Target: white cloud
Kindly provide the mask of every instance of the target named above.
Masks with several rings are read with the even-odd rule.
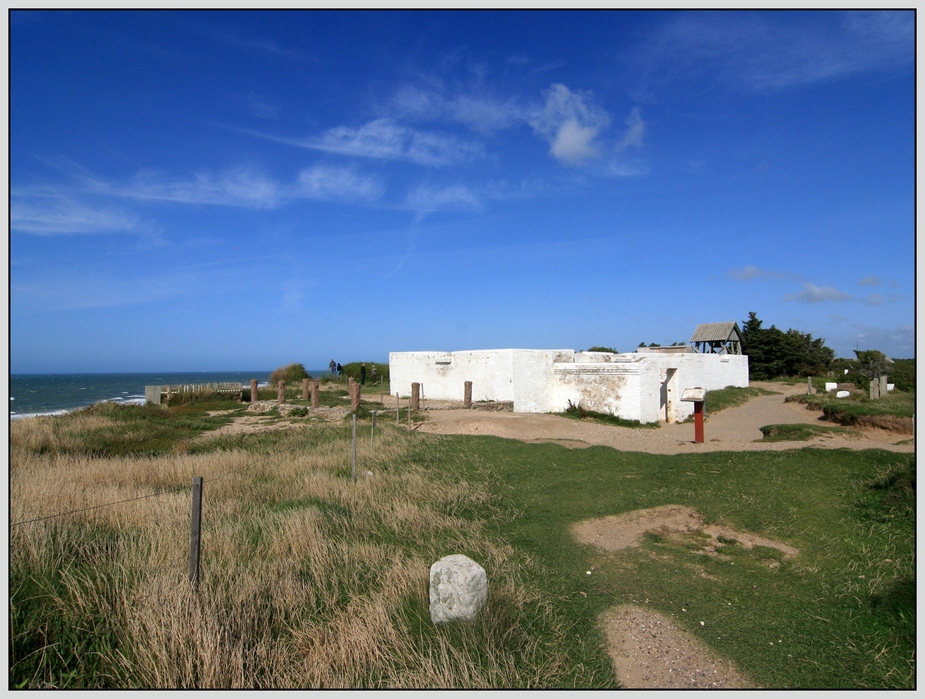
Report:
[[[879,277],[875,276],[868,276],[859,280],[858,283],[859,286],[881,286],[882,283]]]
[[[490,96],[470,94],[447,97],[438,89],[425,90],[414,86],[406,85],[400,88],[392,98],[390,107],[400,116],[415,119],[443,119],[463,124],[479,133],[491,133],[523,122],[525,115],[524,110],[516,105],[514,99],[500,100]]]
[[[290,142],[303,147],[347,156],[392,160],[404,160],[423,165],[438,167],[483,157],[481,145],[461,141],[454,137],[436,133],[419,131],[399,125],[390,119],[383,118],[371,121],[356,129],[344,126],[332,128],[318,138]]]
[[[825,286],[821,287],[808,282],[803,284],[801,291],[795,294],[790,294],[785,297],[785,300],[790,301],[794,300],[812,304],[829,301],[842,302],[852,300],[852,296],[846,293],[829,286]]]
[[[382,196],[384,189],[383,185],[376,179],[359,175],[351,169],[318,165],[302,171],[299,176],[299,185],[295,192],[296,196],[301,196],[317,199],[347,198],[352,199],[373,200]]]
[[[732,269],[727,272],[727,275],[740,281],[749,281],[755,279],[780,281],[787,280],[792,280],[801,281],[799,275],[780,271],[763,269],[753,265],[748,265],[744,267]]]
[[[13,195],[11,202],[10,215],[10,230],[42,236],[82,234],[100,234],[144,232],[145,228],[136,216],[118,209],[105,207],[97,208],[76,202],[69,198],[62,196],[30,197],[30,202],[20,197]]]
[[[779,13],[757,12],[704,12],[667,15],[670,19],[645,40],[645,45],[630,48],[626,58],[646,80],[667,90],[680,81],[691,85],[691,75],[703,75],[751,91],[766,91],[830,81],[862,73],[912,67],[915,55],[914,12],[875,12]]]
[[[639,107],[634,107],[627,117],[625,121],[627,128],[623,136],[617,145],[617,150],[623,150],[630,147],[641,148],[646,131],[646,125],[641,116]]]
[[[596,140],[599,134],[608,127],[610,119],[606,111],[594,103],[593,93],[572,92],[566,85],[552,84],[549,90],[544,92],[545,104],[530,120],[535,133],[547,140],[550,145],[550,154],[563,164],[570,165],[578,165],[600,154],[600,148]]]
[[[206,204],[260,208],[273,208],[278,205],[280,197],[279,185],[269,177],[242,168],[227,171],[216,176],[208,173],[195,174],[192,179],[166,179],[162,174],[149,171],[141,171],[125,186],[115,186],[99,182],[99,192],[140,200],[168,201],[189,204]]]
[[[467,187],[459,185],[440,187],[433,187],[426,185],[422,185],[409,192],[406,201],[409,208],[416,212],[416,222],[420,222],[425,216],[438,211],[469,211],[478,210],[481,206],[481,198]]]

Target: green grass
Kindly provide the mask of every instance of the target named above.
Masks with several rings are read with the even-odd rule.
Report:
[[[348,481],[350,425],[310,426],[286,432],[227,436],[189,445],[188,455],[245,453],[247,467],[206,507],[226,509],[239,497],[245,504],[233,512],[242,566],[259,568],[286,562],[267,559],[263,547],[286,516],[315,512],[332,547],[349,542],[383,551],[396,560],[464,553],[478,560],[486,554],[464,532],[484,532],[505,555],[506,567],[491,570],[489,611],[473,626],[433,627],[426,612],[426,584],[390,613],[412,640],[423,663],[451,649],[459,679],[472,675],[490,686],[611,687],[616,683],[597,618],[615,604],[637,604],[669,616],[766,688],[911,688],[915,686],[915,457],[891,452],[811,449],[665,456],[595,447],[581,450],[488,437],[442,436],[407,432],[379,422],[403,445],[394,458],[376,464],[377,498],[398,502],[414,481],[420,490],[419,502],[446,520],[432,529],[410,530],[392,520],[388,507],[373,517],[337,481]],[[110,615],[118,603],[117,590],[137,573],[112,563],[117,552],[143,546],[133,530],[80,522],[60,525],[55,558],[33,561],[17,554],[10,569],[11,687],[138,686],[127,665],[105,660],[133,652]],[[791,559],[768,547],[746,548],[729,536],[718,542],[718,556],[706,556],[696,537],[645,536],[639,547],[611,553],[573,540],[568,528],[575,522],[670,504],[690,506],[711,522],[781,540],[801,551]],[[249,649],[286,642],[287,634],[312,615],[333,619],[384,582],[364,560],[345,559],[332,580],[316,580],[307,566],[305,584],[324,591],[317,609],[283,608],[273,602],[271,581],[252,594],[259,620],[242,619],[231,601],[221,613]],[[225,423],[188,408],[165,411],[110,405],[102,410],[118,427],[83,433],[83,449],[94,458],[125,453],[125,431],[146,424],[153,432],[140,453],[166,454],[206,427]],[[284,473],[278,464],[300,464],[328,450],[338,461],[331,475],[335,496],[306,493],[304,468]],[[358,668],[357,686],[387,686],[392,680],[382,664]],[[228,585],[241,573],[211,573],[212,586]],[[278,679],[257,670],[254,681],[269,687]],[[546,639],[520,655],[528,639]],[[369,420],[361,420],[361,439],[368,439]],[[522,589],[535,596],[518,597],[511,592]]]
[[[727,387],[723,389],[707,391],[705,401],[705,408],[708,415],[729,408],[741,405],[753,398],[764,395],[775,395],[777,392],[754,387]]]
[[[835,397],[833,393],[801,394],[787,397],[786,402],[798,402],[823,412],[826,419],[847,426],[855,425],[867,418],[889,417],[912,418],[915,412],[915,395],[910,393],[893,391],[887,395],[874,400],[859,392],[853,392],[849,397],[840,399]]]
[[[503,526],[510,541],[542,564],[549,595],[570,612],[577,626],[592,634],[596,616],[615,603],[644,604],[674,618],[766,687],[914,687],[914,605],[909,605],[908,580],[914,580],[914,520],[909,509],[906,518],[883,523],[868,516],[872,485],[898,469],[909,468],[910,457],[882,451],[809,450],[666,456],[617,452],[600,446],[575,452],[552,445],[523,445],[501,440],[460,438],[460,445],[485,465],[485,477],[492,476],[496,492],[516,506],[521,516]],[[707,522],[718,522],[779,539],[801,550],[795,559],[781,560],[770,550],[725,546],[727,558],[713,558],[652,537],[639,548],[616,554],[577,544],[567,533],[571,522],[668,504],[688,505],[704,514]]]
[[[836,435],[859,436],[857,432],[846,428],[808,424],[778,424],[764,426],[760,428],[764,436],[763,441],[771,442],[780,441],[807,441],[817,436]]]
[[[558,415],[573,419],[586,420],[593,423],[620,427],[635,428],[657,428],[660,426],[658,422],[648,423],[643,423],[637,420],[628,420],[608,413],[604,413],[587,409],[578,404],[573,404],[568,400],[568,406],[563,413],[555,413]]]

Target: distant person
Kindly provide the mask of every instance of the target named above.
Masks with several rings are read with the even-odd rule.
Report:
[[[336,367],[336,371],[338,376],[342,374],[343,368],[341,364],[337,362]]]
[[[375,381],[376,375],[376,365],[373,363],[371,366],[370,374],[371,380],[374,384]]]
[[[329,369],[330,373],[336,375],[337,371],[337,365],[333,359],[332,359],[329,364]]]
[[[361,363],[360,377],[360,381],[361,385],[365,385],[366,373],[366,368],[365,363]]]

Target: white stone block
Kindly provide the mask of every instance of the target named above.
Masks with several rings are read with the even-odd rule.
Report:
[[[834,382],[826,382],[825,385],[825,390],[828,392],[833,391],[837,389],[838,384]]]
[[[430,613],[433,623],[437,624],[457,620],[466,621],[475,619],[486,603],[488,587],[486,572],[480,565],[464,555],[457,554],[444,557],[430,567]]]
[[[846,398],[850,396],[850,392],[845,390],[842,390],[837,392],[835,397],[838,398]]]

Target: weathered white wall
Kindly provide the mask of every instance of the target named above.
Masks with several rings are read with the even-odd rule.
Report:
[[[512,401],[516,412],[563,412],[570,401],[587,409],[641,422],[682,421],[693,413],[693,403],[679,401],[684,389],[698,387],[710,391],[732,386],[748,386],[748,358],[744,355],[644,353],[611,354],[565,350],[537,350],[508,349],[454,352],[390,352],[390,371],[392,392],[408,397],[413,382],[421,383],[425,398],[463,401],[465,381],[473,381],[473,401],[485,400]]]
[[[513,349],[451,352],[394,352],[389,354],[390,387],[393,395],[397,392],[403,397],[410,396],[412,383],[422,383],[425,398],[441,400],[464,400],[464,381],[472,381],[472,401],[490,400],[503,401],[513,401]]]

